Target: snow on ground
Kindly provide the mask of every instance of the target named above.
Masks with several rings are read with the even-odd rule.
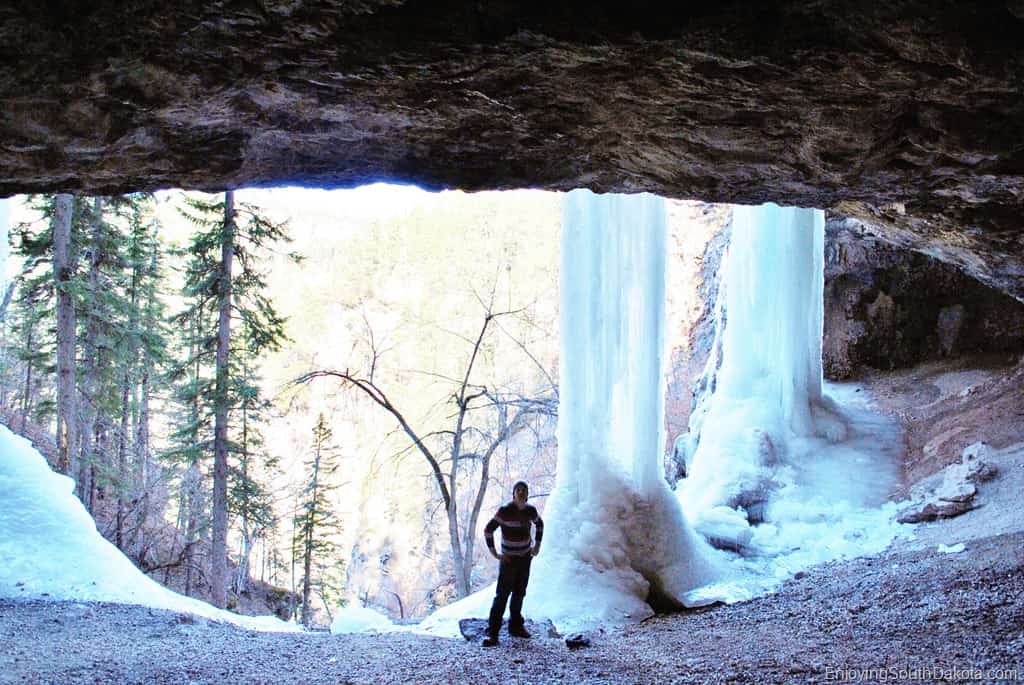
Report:
[[[299,629],[272,616],[248,617],[217,609],[207,603],[172,592],[139,571],[127,557],[100,535],[93,520],[73,492],[73,480],[51,470],[42,456],[27,440],[14,434],[5,426],[0,426],[0,597],[20,599],[45,597],[57,599],[127,603],[189,613],[221,621],[227,621],[252,630],[291,631]]]
[[[714,524],[726,529],[718,537],[744,541],[742,554],[731,555],[725,580],[713,588],[702,588],[690,599],[714,595],[731,603],[768,593],[799,571],[824,562],[880,553],[899,537],[912,535],[912,526],[895,522],[901,504],[885,500],[897,480],[894,462],[900,434],[894,421],[874,411],[868,404],[870,399],[854,385],[826,384],[825,396],[834,401],[835,411],[845,427],[845,439],[834,442],[825,437],[808,436],[788,442],[787,463],[773,474],[777,488],[767,503],[765,523],[750,526],[737,508],[717,507],[712,510],[719,518],[710,520],[707,511],[695,514],[703,531],[715,532]],[[686,489],[680,488],[680,502],[687,508]]]
[[[461,637],[458,624],[461,619],[468,618],[487,618],[495,593],[497,584],[492,584],[462,599],[447,605],[434,612],[419,624],[410,627],[412,632],[439,637]],[[524,607],[524,613],[527,617],[534,618],[530,610],[530,597],[532,588],[536,583],[536,579],[532,577]]]
[[[369,608],[357,606],[339,608],[335,613],[330,629],[333,634],[366,633],[377,633],[392,632],[399,629],[388,617]]]

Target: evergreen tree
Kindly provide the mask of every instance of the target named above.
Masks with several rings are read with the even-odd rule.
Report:
[[[73,469],[79,496],[92,512],[97,494],[101,498],[112,488],[118,502],[117,523],[113,528],[114,540],[123,549],[127,498],[138,463],[132,464],[132,435],[148,435],[148,426],[140,427],[137,404],[139,369],[144,362],[149,370],[160,363],[167,341],[162,325],[147,321],[148,330],[142,331],[143,307],[157,307],[160,273],[150,266],[159,258],[160,250],[151,196],[142,194],[102,198],[72,198],[69,243],[61,246],[63,270],[59,282],[51,276],[55,242],[54,229],[62,227],[67,207],[52,196],[33,197],[32,206],[41,213],[43,221],[18,227],[15,251],[25,260],[15,297],[10,340],[23,367],[20,402],[23,430],[30,413],[44,419],[53,403],[45,395],[54,379],[57,362],[56,346],[59,329],[55,315],[60,292],[69,296],[74,324],[72,411],[68,414],[68,398],[56,394],[58,426],[67,442],[67,454],[59,454],[60,461]],[[137,416],[134,430],[128,430],[126,417]],[[70,335],[61,334],[60,340],[67,346]],[[138,298],[140,292],[149,293],[145,300]],[[146,360],[141,359],[141,349],[146,348]]]
[[[226,551],[229,505],[229,476],[239,479],[244,470],[228,463],[233,456],[236,462],[240,452],[238,435],[247,414],[239,409],[248,401],[243,366],[237,363],[238,355],[251,359],[278,349],[285,340],[284,322],[264,293],[266,286],[263,261],[267,250],[274,244],[288,240],[285,225],[272,222],[255,207],[245,204],[235,207],[234,194],[230,190],[218,202],[188,197],[183,212],[195,228],[188,250],[190,256],[185,272],[186,308],[174,318],[181,330],[187,330],[187,356],[179,364],[177,376],[185,381],[177,397],[189,410],[175,434],[178,444],[174,453],[185,460],[190,474],[189,537],[198,517],[199,465],[212,459],[210,580],[213,604],[223,607],[226,603],[227,556]],[[257,491],[247,486],[235,489],[241,493]],[[248,472],[248,454],[243,459]]]
[[[235,593],[245,592],[249,581],[251,553],[257,541],[272,535],[277,525],[273,498],[265,483],[272,480],[278,473],[279,459],[266,452],[260,427],[271,404],[261,397],[258,381],[250,365],[240,353],[237,357],[238,369],[235,392],[240,402],[238,409],[240,417],[237,441],[233,445],[237,460],[230,472],[231,478],[228,496],[228,511],[240,520],[241,547],[235,581]]]
[[[334,482],[338,468],[337,454],[332,442],[332,432],[322,412],[313,429],[313,438],[310,459],[305,463],[307,478],[298,499],[293,524],[293,557],[302,556],[302,623],[309,627],[312,617],[311,597],[314,586],[319,586],[321,597],[327,602],[337,594],[337,579],[332,572],[336,566],[329,561],[337,552],[332,536],[340,532],[340,524],[333,511],[330,496],[339,486]],[[314,576],[314,561],[318,572]]]

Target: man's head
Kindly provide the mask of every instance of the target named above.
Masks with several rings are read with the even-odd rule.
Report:
[[[523,481],[519,481],[514,484],[512,491],[513,497],[513,502],[519,506],[523,506],[526,504],[529,494],[529,489],[527,483]]]

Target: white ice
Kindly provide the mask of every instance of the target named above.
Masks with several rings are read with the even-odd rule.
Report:
[[[711,393],[700,398],[691,419],[689,435],[678,443],[689,448],[687,476],[678,486],[678,496],[696,530],[742,552],[732,557],[726,578],[714,588],[703,588],[698,594],[736,601],[762,594],[799,569],[831,559],[881,552],[902,529],[894,521],[896,505],[884,501],[896,482],[894,458],[900,442],[897,424],[871,410],[855,387],[822,384],[821,366],[824,216],[820,210],[787,208],[769,204],[758,207],[735,206],[730,246],[723,267],[724,315],[719,322],[720,360],[713,355],[707,374],[716,374]],[[757,526],[748,524],[748,517],[765,520]]]
[[[549,617],[562,633],[599,624],[641,620],[653,613],[646,601],[653,583],[667,596],[679,601],[685,593],[718,577],[715,562],[720,555],[694,533],[661,473],[663,398],[663,367],[666,231],[665,200],[651,195],[596,195],[584,189],[568,193],[563,200],[560,286],[561,318],[559,449],[556,484],[545,510],[545,544],[534,564],[525,608],[531,617]]]
[[[938,544],[936,551],[939,553],[948,554],[954,554],[963,552],[967,549],[964,543],[957,543],[953,545]]]
[[[207,603],[172,592],[139,571],[127,557],[99,534],[93,520],[73,492],[74,483],[70,478],[53,472],[39,452],[25,439],[15,435],[6,426],[0,426],[0,597],[19,599],[40,598],[125,603],[190,613],[221,621],[230,622],[251,630],[294,631],[298,627],[271,616],[248,617],[217,609]]]

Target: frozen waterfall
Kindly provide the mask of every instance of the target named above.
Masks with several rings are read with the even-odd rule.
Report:
[[[531,610],[549,616],[561,630],[601,623],[641,619],[653,613],[647,600],[680,605],[688,591],[717,578],[716,551],[695,535],[662,475],[663,429],[663,356],[665,289],[666,215],[664,199],[650,195],[598,195],[579,189],[564,197],[560,281],[561,319],[559,453],[556,485],[545,511],[549,542],[536,562],[528,603]]]
[[[710,391],[700,398],[683,444],[689,447],[688,475],[672,493],[662,475],[666,211],[663,199],[648,195],[597,195],[582,189],[564,196],[561,255],[561,324],[559,454],[556,484],[544,513],[547,529],[542,554],[536,559],[525,608],[531,618],[549,617],[562,632],[642,619],[652,613],[651,604],[692,606],[718,601],[738,601],[769,592],[796,571],[826,560],[882,551],[898,532],[894,503],[883,504],[896,476],[891,452],[900,442],[895,423],[870,411],[854,388],[823,385],[821,370],[823,259],[823,212],[766,205],[735,208],[730,247],[723,266],[715,347],[705,372]],[[422,627],[423,632],[454,635],[457,618],[485,614],[494,590],[487,589],[435,613]]]
[[[798,569],[824,560],[879,551],[888,545],[900,527],[893,522],[893,505],[882,506],[896,479],[894,455],[900,443],[896,423],[869,410],[851,386],[824,388],[821,369],[824,217],[821,210],[781,207],[769,203],[758,207],[735,206],[729,250],[723,268],[717,338],[720,347],[712,355],[705,372],[711,392],[700,398],[691,417],[689,434],[678,444],[687,454],[687,476],[678,486],[680,500],[696,530],[717,546],[737,552],[721,596],[734,600],[760,593]]]
[[[781,458],[792,436],[815,436],[825,431],[835,438],[842,437],[843,425],[831,418],[823,399],[821,366],[824,216],[821,210],[785,208],[770,204],[759,207],[739,206],[734,208],[731,239],[722,280],[722,292],[726,300],[724,329],[721,333],[721,362],[712,394],[695,408],[690,433],[698,442],[687,469],[685,500],[690,512],[704,512],[717,505],[750,509],[763,506],[769,468]]]
[[[897,531],[892,506],[881,507],[896,476],[889,451],[900,443],[895,425],[857,402],[853,388],[824,388],[821,369],[824,215],[820,210],[767,206],[734,208],[731,244],[723,272],[717,354],[708,362],[713,391],[700,400],[691,420],[689,474],[673,494],[661,476],[666,215],[663,199],[647,195],[617,196],[575,191],[564,198],[561,276],[561,397],[557,483],[545,513],[550,531],[528,602],[531,611],[548,614],[560,628],[633,620],[650,614],[649,602],[694,604],[745,599],[768,591],[798,569],[829,559],[874,552],[887,546]]]

